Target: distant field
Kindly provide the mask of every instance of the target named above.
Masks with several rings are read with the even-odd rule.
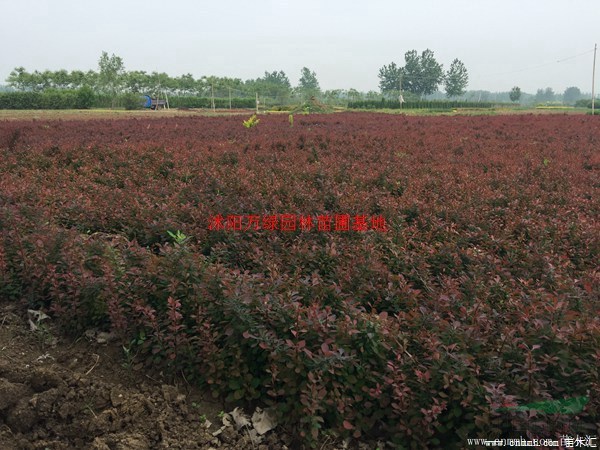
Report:
[[[154,119],[159,118],[183,116],[198,116],[254,114],[254,109],[233,109],[235,110],[221,109],[214,112],[208,109],[177,109],[153,111],[147,110],[128,111],[120,109],[62,110],[0,110],[0,120],[49,120],[60,119],[64,120],[93,119],[144,118]],[[414,116],[467,115],[495,115],[518,114],[585,114],[589,112],[589,108],[554,107],[533,108],[487,108],[483,109],[469,108],[464,108],[453,110],[401,109],[389,109],[367,110],[370,112]],[[261,111],[261,114],[290,114],[285,111]],[[336,107],[334,112],[343,112],[346,108]],[[361,112],[361,110],[347,110],[351,112]]]
[[[393,114],[424,116],[435,116],[446,115],[450,116],[457,115],[503,115],[526,114],[586,114],[590,112],[590,108],[556,107],[533,107],[529,108],[521,107],[513,108],[460,108],[451,110],[421,109],[379,109],[359,110],[365,112],[375,112]]]
[[[49,120],[60,119],[64,120],[95,119],[143,118],[148,119],[152,119],[174,117],[206,115],[204,116],[219,115],[242,114],[252,114],[252,110],[217,110],[213,113],[211,110],[189,109],[174,109],[153,111],[151,110],[139,110],[129,111],[121,109],[101,109],[79,110],[4,110],[0,109],[0,120]]]

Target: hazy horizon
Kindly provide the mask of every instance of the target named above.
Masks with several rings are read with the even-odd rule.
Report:
[[[325,3],[309,0],[302,3],[268,0],[249,3],[232,0],[206,5],[187,0],[173,0],[167,4],[156,0],[120,2],[108,0],[101,3],[66,0],[23,0],[19,3],[0,0],[0,9],[5,20],[0,32],[0,40],[5,43],[0,60],[0,81],[2,85],[14,67],[24,66],[26,70],[95,70],[102,50],[123,57],[126,69],[165,72],[172,76],[190,73],[196,78],[212,75],[246,79],[261,77],[265,71],[283,70],[296,86],[303,65],[315,71],[322,89],[379,90],[377,75],[380,67],[393,61],[404,66],[404,52],[414,49],[420,52],[428,48],[434,51],[436,59],[447,69],[455,57],[464,62],[469,72],[468,90],[507,91],[516,85],[525,92],[535,93],[537,89],[550,87],[558,94],[570,86],[577,86],[584,92],[591,92],[593,47],[600,39],[597,19],[600,15],[600,2],[589,0],[535,2],[539,5],[509,0],[504,2],[456,0],[449,2],[427,0],[407,7],[390,0],[373,0],[367,7],[337,0]]]

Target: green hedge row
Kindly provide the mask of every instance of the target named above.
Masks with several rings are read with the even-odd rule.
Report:
[[[491,108],[497,105],[496,103],[486,102],[452,101],[437,100],[427,101],[409,101],[405,102],[401,105],[398,100],[387,100],[383,98],[380,100],[367,100],[350,102],[347,108],[358,109],[380,109],[384,108],[393,109],[441,109],[446,110],[460,108]]]
[[[0,93],[0,109],[85,109],[94,106],[95,95],[91,89],[84,88],[74,91],[61,91],[31,92],[14,92]]]
[[[592,106],[592,100],[590,99],[581,99],[576,101],[575,106],[578,107],[584,107],[591,108]],[[595,109],[599,109],[600,107],[600,99],[596,99],[595,102]]]
[[[169,97],[169,106],[175,108],[179,107],[190,108],[212,108],[211,98],[201,97],[192,97],[183,96],[179,97]],[[254,108],[256,104],[254,98],[231,98],[231,108]],[[215,98],[214,100],[216,108],[222,109],[229,108],[230,102],[228,98]]]
[[[138,94],[123,94],[114,99],[110,95],[94,93],[92,89],[84,87],[78,90],[50,90],[43,92],[12,92],[0,93],[0,109],[84,109],[93,108],[126,107],[126,109],[136,109],[138,103],[140,109],[145,101],[141,94],[137,103]],[[211,98],[199,97],[182,97],[169,97],[169,106],[175,108],[212,108]],[[255,98],[231,98],[231,108],[255,108]],[[229,108],[230,104],[229,99],[217,98],[215,102],[215,108]]]

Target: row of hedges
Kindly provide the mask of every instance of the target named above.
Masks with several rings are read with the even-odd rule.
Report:
[[[491,108],[498,105],[496,103],[488,102],[449,101],[431,100],[433,101],[408,101],[401,104],[398,100],[387,100],[383,98],[380,100],[368,100],[349,102],[348,108],[357,109],[380,109],[384,108],[393,109],[438,109],[447,110],[459,108]]]
[[[96,93],[90,88],[84,87],[77,90],[50,90],[42,92],[14,92],[0,93],[0,109],[79,109],[121,107],[128,109],[135,109],[142,106],[143,102],[141,95],[129,93],[122,94],[115,98],[109,95]],[[498,104],[487,102],[445,101],[409,101],[402,104],[396,100],[368,100],[349,102],[348,107],[352,109],[379,109],[383,108],[396,109],[428,109],[449,110],[459,108],[492,108]],[[171,108],[212,108],[212,99],[208,97],[178,96],[173,96],[168,99]],[[214,98],[215,107],[219,109],[234,108],[255,108],[255,98]]]
[[[203,97],[191,97],[183,96],[181,97],[169,97],[169,101],[170,107],[199,108],[212,108],[211,98]],[[255,99],[251,98],[231,98],[231,108],[254,108],[256,104]],[[222,109],[229,108],[230,104],[230,100],[227,98],[215,98],[214,100],[216,108]]]
[[[141,95],[128,93],[120,95],[115,99],[105,94],[97,94],[90,88],[84,87],[77,90],[50,90],[43,92],[12,92],[0,93],[0,109],[9,109],[13,110],[26,109],[84,109],[95,108],[122,107],[129,109],[141,108],[143,101]],[[169,103],[171,107],[196,108],[212,108],[211,98],[199,97],[169,97]],[[232,98],[231,103],[232,108],[254,108],[256,99],[247,98]],[[215,108],[229,108],[230,104],[230,99],[215,99]]]
[[[88,88],[82,88],[75,91],[63,91],[51,90],[44,92],[12,92],[0,93],[0,109],[86,109],[95,106],[96,97],[93,91]]]
[[[591,108],[592,106],[592,100],[590,99],[581,99],[576,101],[575,106],[578,107],[584,107]],[[600,99],[596,99],[595,103],[595,107],[596,109],[600,107]]]

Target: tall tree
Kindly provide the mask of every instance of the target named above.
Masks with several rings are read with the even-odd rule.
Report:
[[[401,68],[397,66],[393,61],[389,65],[385,65],[381,68],[380,68],[378,76],[380,80],[379,83],[379,87],[382,94],[395,95],[399,94],[400,86],[400,78],[402,74]]]
[[[120,91],[123,83],[123,77],[125,72],[124,65],[122,58],[113,54],[110,57],[107,52],[103,51],[98,63],[99,70],[98,81],[99,88],[106,93],[112,96],[112,105],[114,108],[117,95]]]
[[[348,88],[347,94],[349,101],[359,101],[361,98],[361,94],[358,90],[354,88],[350,88],[349,90]]]
[[[284,71],[275,71],[271,72],[265,71],[263,79],[265,82],[284,87],[291,88],[291,84],[287,76]]]
[[[423,75],[419,56],[417,50],[412,50],[405,53],[405,65],[401,68],[402,84],[402,90],[421,95],[423,90],[422,85]]]
[[[284,71],[275,71],[271,72],[265,71],[264,77],[260,78],[256,80],[258,90],[267,96],[282,101],[286,99],[290,96],[292,90],[290,81]]]
[[[576,101],[582,98],[581,90],[577,87],[567,87],[563,94],[563,103],[567,105],[573,105],[577,102]]]
[[[79,70],[74,70],[69,73],[70,84],[70,88],[73,89],[78,89],[82,87],[86,84],[86,75],[83,71]]]
[[[321,91],[315,71],[311,71],[307,67],[303,67],[301,71],[301,75],[297,89],[299,94],[306,99],[309,99],[314,96],[319,96]]]
[[[446,74],[444,81],[447,98],[461,96],[466,92],[466,88],[468,84],[468,72],[463,62],[455,58]]]
[[[150,87],[152,84],[149,75],[144,71],[139,71],[138,70],[127,72],[124,76],[124,85],[127,90],[132,93],[141,93],[148,92]]]
[[[195,86],[195,81],[192,74],[188,73],[176,78],[177,92],[180,95],[190,95],[193,93]]]
[[[438,63],[435,59],[433,51],[427,49],[422,52],[420,60],[421,68],[421,73],[423,78],[421,95],[428,95],[437,91],[439,84],[444,80],[444,73],[442,64]]]
[[[340,89],[335,89],[333,90],[326,90],[323,94],[323,96],[325,100],[328,104],[331,104],[336,105],[344,103],[343,94],[344,96],[344,91]]]
[[[28,73],[24,67],[18,67],[13,69],[6,80],[11,87],[20,90],[27,90],[32,88],[31,84],[31,74]]]
[[[85,86],[88,86],[93,88],[97,88],[98,84],[98,80],[99,74],[96,72],[92,70],[88,70],[85,74],[84,83]]]
[[[538,89],[535,96],[535,101],[538,103],[542,103],[551,102],[555,100],[555,94],[552,88],[548,87],[545,89]]]
[[[521,91],[520,87],[516,86],[514,86],[511,90],[509,94],[510,101],[517,102],[520,100],[521,96]]]
[[[51,73],[49,70],[45,70],[42,72],[35,70],[32,75],[35,85],[34,90],[43,91],[51,87]]]
[[[416,50],[410,50],[404,54],[404,67],[399,67],[393,62],[379,69],[379,87],[382,93],[392,93],[400,87],[403,92],[410,92],[420,96],[432,94],[437,91],[439,85],[444,79],[444,70],[442,65],[436,61],[435,57],[432,51],[428,49],[419,54]]]
[[[159,72],[154,71],[148,76],[149,80],[150,88],[152,92],[158,95],[163,95],[163,92],[169,90],[171,85],[171,79],[167,73],[163,72],[159,73]]]
[[[69,72],[63,69],[49,73],[52,87],[58,89],[64,89],[68,88],[71,83]]]

